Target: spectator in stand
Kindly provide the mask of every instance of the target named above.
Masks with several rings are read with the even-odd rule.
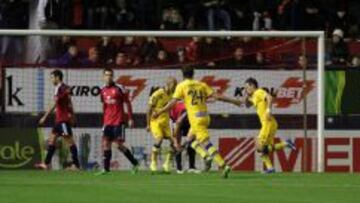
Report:
[[[192,39],[186,47],[186,58],[190,61],[195,61],[200,59],[201,55],[201,38],[197,37],[193,37]]]
[[[221,55],[219,44],[216,38],[215,39],[211,37],[206,37],[203,44],[201,49],[202,49],[202,59],[207,61],[206,65],[210,67],[216,66],[215,65],[215,59],[221,57],[220,53]]]
[[[54,28],[55,27],[62,29],[69,29],[71,26],[71,19],[73,16],[73,4],[72,0],[60,0],[62,1],[56,0],[42,0],[46,2],[45,11],[45,23],[44,21],[46,27]]]
[[[112,39],[111,37],[103,36],[105,37],[101,37],[101,39],[97,45],[97,47],[96,45],[98,51],[101,64],[112,64],[117,50],[117,47],[115,43]]]
[[[79,57],[78,49],[76,45],[70,45],[67,52],[57,60],[55,61],[49,61],[49,65],[51,66],[66,67],[78,67],[81,65]]]
[[[200,1],[188,0],[182,0],[177,4],[180,9],[179,10],[184,20],[185,28],[185,29],[192,30],[200,29],[201,30],[205,29],[206,26],[205,26],[201,23],[202,15],[201,9],[202,5]]]
[[[265,56],[263,52],[257,52],[256,55],[255,60],[256,58],[255,62],[255,66],[266,66],[268,64],[266,60]]]
[[[85,9],[87,12],[87,27],[90,29],[110,29],[114,28],[115,20],[115,4],[113,0],[93,0],[89,1],[86,1],[87,5]]]
[[[242,1],[236,0],[228,0],[229,7],[232,8],[232,23],[233,29],[238,30],[251,30],[252,28],[252,16],[250,4],[251,3],[249,2],[253,0],[241,0]]]
[[[184,27],[184,23],[183,19],[178,10],[173,7],[169,7],[171,8],[166,8],[163,10],[162,21],[161,26],[160,24],[160,29],[165,30],[180,30]]]
[[[154,0],[134,0],[133,7],[134,9],[135,7],[135,14],[137,22],[137,28],[141,30],[152,30],[158,28],[159,25],[157,25],[156,20],[157,15],[156,8],[156,1]]]
[[[258,12],[254,12],[253,30],[255,31],[264,30],[272,30],[272,19],[269,13],[270,12],[265,11],[262,13]]]
[[[237,38],[234,42],[233,40],[232,49],[232,50],[236,50],[239,47],[241,47],[243,51],[247,53],[246,56],[246,61],[249,63],[254,63],[256,54],[254,53],[258,52],[259,48],[259,47],[263,47],[263,40],[259,38],[243,37],[239,37],[241,38]]]
[[[62,36],[61,38],[56,40],[55,43],[54,48],[55,46],[55,52],[52,57],[51,55],[50,58],[58,58],[64,55],[68,50],[70,46],[75,44],[75,40],[72,38],[68,36]]]
[[[83,29],[84,27],[84,0],[72,0],[72,15],[71,24],[71,28],[76,29]]]
[[[292,1],[294,0],[282,0],[278,7],[277,11],[278,19],[278,24],[277,28],[281,30],[290,30],[291,28],[291,24],[292,6]]]
[[[349,25],[350,17],[348,14],[344,5],[340,5],[336,11],[336,12],[332,17],[330,21],[330,31],[332,31],[336,29],[339,29],[343,31],[344,35],[344,37],[348,35]]]
[[[360,68],[360,55],[355,55],[352,59],[350,66],[356,68]]]
[[[0,12],[1,25],[1,29],[29,29],[29,5],[27,1],[21,0],[7,0],[2,2],[2,6]],[[24,37],[14,36],[3,36],[1,40],[1,47],[0,58],[6,58],[7,61],[12,62],[23,62],[24,52]]]
[[[99,56],[98,51],[96,47],[91,47],[88,51],[88,56],[85,58],[81,60],[81,63],[82,67],[100,67],[101,65],[100,61],[99,60]]]
[[[250,2],[250,6],[252,13],[252,30],[271,30],[272,28],[272,17],[266,6],[267,2],[264,0],[253,0],[251,1]]]
[[[118,52],[115,59],[115,67],[118,68],[124,68],[129,66],[129,59],[125,53],[123,52]]]
[[[251,63],[249,63],[244,55],[244,50],[241,48],[239,47],[234,50],[232,58],[227,60],[221,61],[219,65],[222,66],[232,68],[240,68],[245,65],[249,65]]]
[[[321,13],[320,14],[319,3],[318,5],[316,1],[306,1],[304,5],[304,19],[302,20],[303,28],[301,29],[306,30],[324,30],[325,28],[325,19]]]
[[[157,59],[156,64],[161,65],[166,65],[170,64],[171,61],[170,60],[168,54],[165,50],[159,50],[158,54],[157,55]]]
[[[208,26],[208,30],[216,30],[220,29],[231,30],[231,17],[229,13],[226,8],[226,4],[225,0],[204,0],[203,3],[204,8],[205,6],[206,11]],[[221,20],[222,24],[219,23]]]
[[[358,0],[349,0],[349,15],[352,16],[352,19],[350,23],[349,34],[349,36],[356,40],[360,40],[360,11],[359,13],[360,7],[360,1]]]
[[[142,46],[140,55],[144,63],[148,64],[150,63],[154,63],[157,59],[158,54],[160,50],[164,50],[162,44],[154,37],[147,37],[145,42]]]
[[[187,62],[186,53],[185,48],[181,47],[179,48],[177,48],[176,53],[175,63],[179,64],[183,64]]]
[[[332,42],[330,46],[330,61],[326,64],[337,64],[335,65],[342,64],[347,64],[347,62],[349,55],[349,51],[348,46],[344,41],[344,34],[342,30],[340,29],[335,29],[333,33],[332,40]]]
[[[299,69],[308,69],[308,61],[306,56],[304,55],[300,55],[298,58],[298,63],[297,65]]]
[[[134,26],[135,17],[136,17],[132,11],[131,10],[128,0],[115,0],[115,12],[116,24],[115,28],[120,29],[126,29],[133,28]]]
[[[202,45],[202,54],[204,59],[213,59],[215,57],[219,57],[219,45],[217,39],[218,38],[206,37],[203,44]]]
[[[135,38],[131,36],[127,36],[129,37],[125,37],[124,45],[123,43],[119,48],[120,52],[126,53],[125,54],[129,64],[130,64],[133,66],[137,66],[140,62],[140,58],[139,56],[140,52],[140,48],[138,44],[136,42]]]

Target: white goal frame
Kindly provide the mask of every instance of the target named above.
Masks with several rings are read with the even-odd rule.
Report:
[[[296,37],[309,38],[313,38],[317,40],[317,99],[319,102],[317,112],[317,143],[318,147],[317,156],[317,172],[324,172],[324,119],[325,121],[324,108],[325,104],[324,102],[325,92],[324,88],[325,58],[325,33],[322,31],[106,31],[94,30],[90,31],[70,30],[0,30],[0,36],[65,36],[63,35],[70,36],[114,36],[120,37],[131,36],[142,36],[165,37],[192,37],[196,36],[201,37],[242,37],[246,36],[251,37],[273,37],[292,38]]]

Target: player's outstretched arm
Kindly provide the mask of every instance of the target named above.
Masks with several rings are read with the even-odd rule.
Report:
[[[158,117],[161,114],[167,112],[175,106],[178,100],[173,98],[172,100],[167,103],[167,105],[162,108],[156,112],[155,112],[152,114],[154,118]]]
[[[39,125],[43,125],[46,121],[46,120],[51,113],[52,113],[55,108],[56,104],[54,103],[50,105],[48,109],[39,121]]]
[[[229,103],[233,104],[237,106],[240,106],[243,102],[241,100],[235,99],[222,95],[215,93],[210,97],[212,97],[217,100],[220,101],[227,103]]]

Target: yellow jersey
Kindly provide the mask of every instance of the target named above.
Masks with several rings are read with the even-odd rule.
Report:
[[[268,122],[268,121],[266,117],[266,111],[268,107],[268,101],[266,100],[266,96],[269,94],[263,89],[259,88],[249,97],[249,99],[255,108],[256,108],[257,114],[261,123]],[[273,121],[273,116],[272,119]]]
[[[191,79],[187,79],[178,84],[173,95],[173,99],[183,100],[187,111],[188,117],[190,122],[197,118],[208,117],[207,99],[210,96],[214,93],[213,89],[211,88],[206,84],[202,82],[195,80]]]
[[[171,99],[171,95],[168,95],[164,89],[162,88],[160,88],[153,93],[149,99],[149,103],[148,104],[153,107],[153,110],[157,111],[167,105],[167,104]],[[165,112],[161,114],[156,118],[151,118],[150,122],[158,122],[163,123],[161,122],[166,122],[168,123],[170,118],[169,117],[169,113],[167,112]]]

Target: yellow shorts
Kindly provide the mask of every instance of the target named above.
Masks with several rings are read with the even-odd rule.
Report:
[[[171,136],[171,131],[169,122],[150,122],[150,129],[153,136],[156,140],[165,139],[169,139]]]
[[[209,133],[208,128],[210,124],[210,117],[203,117],[205,118],[200,118],[194,119],[190,121],[191,128],[190,129],[190,133],[193,135],[195,135],[196,140],[201,143],[206,140],[209,139]]]
[[[262,126],[259,133],[258,137],[258,141],[261,146],[269,145],[273,145],[274,144],[274,140],[278,127],[277,121],[273,120],[269,122],[262,122]]]

